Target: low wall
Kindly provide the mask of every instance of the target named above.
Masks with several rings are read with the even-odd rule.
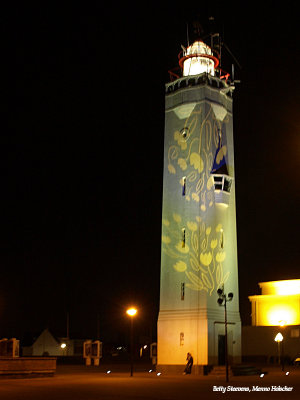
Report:
[[[282,333],[283,337],[283,341],[280,350],[282,356],[293,361],[300,352],[300,325],[293,325],[284,327],[274,326],[242,326],[242,353],[244,362],[258,362],[260,361],[275,362],[278,357],[278,344],[274,339],[278,332]]]
[[[39,376],[53,376],[56,370],[56,357],[19,357],[15,358],[9,357],[0,357],[0,377],[5,377],[9,376],[14,377],[22,377],[26,376],[30,377]]]

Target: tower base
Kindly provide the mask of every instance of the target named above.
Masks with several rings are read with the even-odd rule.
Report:
[[[187,353],[191,353],[194,362],[193,369],[193,373],[203,375],[209,372],[210,366],[225,365],[225,343],[226,345],[225,328],[223,310],[219,309],[208,312],[208,310],[182,311],[177,310],[176,312],[160,311],[158,322],[158,359],[157,368],[159,372],[178,373],[183,373],[186,363]],[[227,339],[228,359],[229,365],[237,364],[241,362],[241,326],[240,317],[238,312],[228,312]]]

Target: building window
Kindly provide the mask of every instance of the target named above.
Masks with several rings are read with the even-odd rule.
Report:
[[[228,193],[230,193],[231,190],[232,180],[231,178],[224,175],[219,175],[213,174],[214,184],[215,190],[222,190]]]
[[[184,344],[184,333],[182,332],[180,332],[180,346],[183,346]]]
[[[233,182],[229,179],[225,177],[224,180],[224,191],[228,192],[229,194],[231,189],[231,183]]]
[[[185,294],[185,283],[181,283],[181,300],[184,300]]]
[[[183,177],[182,180],[182,196],[185,196],[186,192],[186,177]]]
[[[185,246],[186,238],[186,233],[185,228],[182,228],[182,233],[181,231],[182,237],[182,248],[186,247]]]
[[[299,338],[300,334],[299,336],[299,329],[295,328],[297,329],[291,329],[291,337],[294,338]]]

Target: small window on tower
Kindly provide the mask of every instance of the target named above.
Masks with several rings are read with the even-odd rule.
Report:
[[[216,184],[215,182],[215,190],[222,190],[223,188],[222,184],[218,184],[220,183]]]
[[[222,183],[223,179],[223,177],[221,176],[214,176],[214,182],[217,183],[215,182]]]
[[[182,228],[182,248],[186,247],[185,246],[186,238],[186,233],[185,228]]]
[[[185,139],[187,136],[187,131],[185,128],[181,130],[182,137]]]
[[[225,178],[224,181],[224,191],[228,192],[229,193],[230,193],[231,187],[231,180],[227,178]]]
[[[181,283],[181,300],[184,300],[185,294],[185,283]]]
[[[182,180],[182,196],[185,196],[186,192],[186,177],[183,177]]]
[[[180,332],[180,346],[183,346],[184,344],[184,332]]]
[[[185,128],[182,128],[180,132],[182,136],[183,139],[186,140],[189,138],[189,128],[187,127],[183,127]]]

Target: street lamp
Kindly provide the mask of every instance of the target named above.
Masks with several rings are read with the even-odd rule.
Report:
[[[65,356],[66,355],[67,345],[65,342],[62,342],[60,346],[63,351],[63,356]]]
[[[281,360],[281,344],[283,340],[283,336],[279,331],[275,337],[274,342],[275,340],[278,344],[278,363],[280,366]]]
[[[229,380],[228,367],[228,344],[227,325],[227,303],[228,301],[232,301],[233,297],[233,293],[231,291],[227,296],[224,292],[224,285],[216,291],[219,297],[217,301],[220,306],[224,305],[225,319],[225,357],[226,377],[226,382],[230,381]]]
[[[131,361],[130,376],[133,376],[133,320],[137,313],[137,309],[133,307],[132,307],[128,309],[127,310],[126,312],[129,317],[130,315],[131,321],[130,338],[130,339],[131,345],[130,343],[131,351]]]
[[[132,307],[133,308],[128,309],[126,312],[129,316],[134,317],[137,313],[137,309],[136,309]]]

